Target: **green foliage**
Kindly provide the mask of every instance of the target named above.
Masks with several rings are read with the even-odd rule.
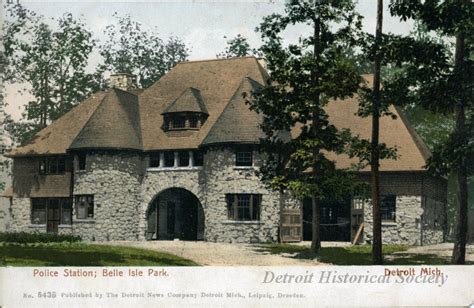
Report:
[[[249,43],[247,39],[240,34],[237,35],[237,36],[227,41],[227,47],[223,52],[216,55],[217,58],[222,58],[241,57],[253,55],[255,56],[259,56],[258,50],[251,48]]]
[[[327,152],[343,153],[347,145],[347,132],[337,130],[335,126],[329,123],[324,107],[332,99],[343,99],[352,96],[358,89],[361,79],[353,60],[347,57],[344,51],[356,44],[357,34],[361,27],[361,17],[355,13],[353,1],[318,1],[288,1],[285,7],[285,15],[273,14],[265,17],[258,30],[264,43],[260,49],[267,61],[270,78],[265,86],[253,94],[249,103],[252,109],[263,115],[263,122],[261,126],[267,137],[261,142],[267,158],[259,173],[264,182],[273,189],[291,189],[298,197],[313,196],[320,198],[336,198],[333,194],[352,189],[354,181],[342,180],[351,175],[343,170],[337,170],[334,162],[325,157]],[[314,31],[313,35],[299,38],[299,43],[284,46],[281,34],[284,30],[295,24],[306,24],[312,27]],[[296,134],[290,137],[291,129]],[[332,26],[337,23],[337,27]]]
[[[106,39],[105,43],[100,46],[100,53],[104,59],[104,63],[98,68],[98,75],[101,75],[107,70],[113,73],[125,73],[137,75],[140,86],[145,88],[151,85],[178,63],[187,60],[189,50],[185,45],[183,41],[176,37],[170,37],[165,43],[156,32],[143,30],[141,24],[131,19],[130,15],[120,16],[115,13],[117,24],[112,24],[107,26],[105,31]]]
[[[24,244],[25,243],[42,243],[65,242],[78,242],[82,239],[78,236],[69,235],[53,233],[38,233],[16,232],[0,232],[0,242]]]
[[[3,266],[194,266],[199,265],[194,262],[171,254],[155,251],[129,247],[78,243],[65,244],[61,243],[53,243],[49,244],[19,245],[5,244],[7,245],[0,245],[0,265]]]
[[[433,155],[429,162],[429,169],[434,173],[446,175],[458,165],[466,164],[467,174],[473,174],[474,169],[472,161],[474,154],[474,144],[472,136],[474,135],[473,100],[473,83],[472,73],[474,69],[473,47],[474,19],[474,6],[468,1],[430,1],[422,3],[421,1],[393,1],[390,6],[391,11],[402,19],[414,18],[428,31],[434,31],[452,37],[461,33],[465,38],[465,43],[458,51],[458,66],[452,59],[452,53],[442,41],[431,39],[425,35],[413,40],[405,49],[406,65],[405,83],[410,86],[406,96],[406,101],[410,102],[415,106],[421,106],[430,111],[448,115],[454,112],[456,108],[462,108],[463,115],[454,120],[460,125],[451,131],[448,137],[442,136],[441,140],[432,145]],[[422,52],[414,52],[423,46]],[[454,122],[448,121],[443,124],[448,125]],[[430,50],[436,52],[425,53]]]
[[[17,141],[26,141],[32,133],[44,127],[52,121],[58,118],[84,99],[97,88],[93,75],[85,72],[89,57],[95,45],[92,34],[81,20],[74,19],[71,14],[65,14],[56,20],[56,29],[51,28],[46,22],[44,18],[26,9],[19,4],[8,5],[8,17],[4,25],[5,36],[4,41],[5,54],[8,61],[8,65],[5,75],[6,82],[17,83],[23,83],[27,85],[21,92],[31,94],[34,98],[26,104],[22,123],[9,123],[10,132]]]

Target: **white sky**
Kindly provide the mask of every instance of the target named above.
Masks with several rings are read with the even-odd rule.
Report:
[[[141,23],[145,29],[156,29],[163,39],[173,35],[181,38],[191,50],[189,60],[216,58],[216,54],[225,50],[227,40],[224,36],[231,38],[240,33],[247,38],[252,47],[260,47],[260,35],[254,31],[261,21],[263,17],[272,13],[283,13],[284,1],[145,1],[57,1],[53,2],[41,1],[19,1],[28,8],[47,18],[56,18],[67,12],[71,12],[75,18],[81,16],[98,40],[104,39],[103,31],[107,25],[115,21],[112,15],[115,11],[120,15],[130,14],[131,18]],[[6,86],[6,111],[18,120],[21,116],[22,107],[28,100],[27,94],[22,96],[17,93],[21,86]],[[360,0],[356,8],[364,17],[364,31],[375,33],[376,0]],[[408,33],[412,27],[412,23],[402,23],[390,16],[387,7],[384,13],[384,32],[390,32],[402,34]],[[294,42],[306,29],[300,26],[285,32],[283,37],[289,42]],[[91,60],[92,67],[101,59],[95,54]]]

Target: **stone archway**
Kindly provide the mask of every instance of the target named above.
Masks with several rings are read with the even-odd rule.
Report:
[[[158,193],[149,206],[146,215],[147,220],[146,237],[147,240],[172,240],[176,239],[185,240],[204,240],[204,213],[201,204],[196,196],[191,192],[182,188],[170,188]]]

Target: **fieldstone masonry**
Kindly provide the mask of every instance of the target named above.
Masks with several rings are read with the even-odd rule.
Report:
[[[421,245],[421,223],[420,218],[423,213],[423,210],[421,202],[421,196],[397,196],[396,201],[396,215],[395,222],[382,222],[382,237],[383,243],[390,244],[396,244]],[[364,202],[364,234],[366,242],[372,242],[373,234],[372,203],[368,200]]]
[[[86,170],[76,171],[74,175],[74,195],[94,195],[94,219],[76,219],[75,210],[73,208],[73,216],[72,233],[80,235],[83,239],[100,241],[117,240],[136,240],[140,237],[139,230],[139,213],[142,200],[141,188],[142,168],[143,163],[141,157],[135,154],[125,154],[115,155],[103,153],[97,153],[87,156],[86,165]]]
[[[254,167],[236,167],[233,148],[218,147],[207,150],[203,167],[148,168],[148,157],[140,153],[88,152],[85,170],[78,170],[78,157],[74,161],[72,195],[94,195],[94,219],[77,219],[73,208],[73,225],[59,225],[59,233],[80,235],[84,240],[95,241],[124,240],[145,240],[147,228],[147,213],[155,198],[168,189],[178,188],[187,190],[198,199],[204,214],[204,234],[198,236],[206,241],[235,243],[256,242],[277,242],[279,238],[280,208],[297,208],[301,206],[300,202],[289,195],[267,190],[255,173],[260,163],[258,153],[254,150]],[[382,177],[382,192],[396,195],[396,218],[394,222],[383,222],[383,243],[417,245],[423,245],[444,242],[444,202],[430,192],[436,192],[436,183],[427,182],[423,178],[393,175],[389,177]],[[236,221],[228,219],[226,195],[235,193],[261,194],[260,221]],[[46,225],[32,225],[30,220],[31,210],[30,198],[13,197],[12,202],[12,231],[46,232]],[[370,243],[372,239],[372,212],[370,200],[365,200],[364,205],[364,241]]]

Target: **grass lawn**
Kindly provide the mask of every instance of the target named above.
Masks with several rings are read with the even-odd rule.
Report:
[[[57,243],[26,245],[14,245],[6,244],[0,245],[0,266],[194,266],[199,265],[191,261],[171,254],[155,251],[136,248],[78,243],[65,244],[63,243]]]
[[[260,250],[276,254],[285,254],[292,258],[305,259],[316,259],[321,262],[337,265],[372,265],[372,257],[371,252],[372,246],[368,245],[363,245],[343,247],[331,247],[323,248],[319,254],[315,254],[311,252],[309,247],[287,244],[267,244],[258,246]],[[445,265],[450,264],[449,259],[430,254],[411,254],[407,253],[399,254],[394,253],[408,250],[409,246],[397,245],[383,245],[384,265]]]

